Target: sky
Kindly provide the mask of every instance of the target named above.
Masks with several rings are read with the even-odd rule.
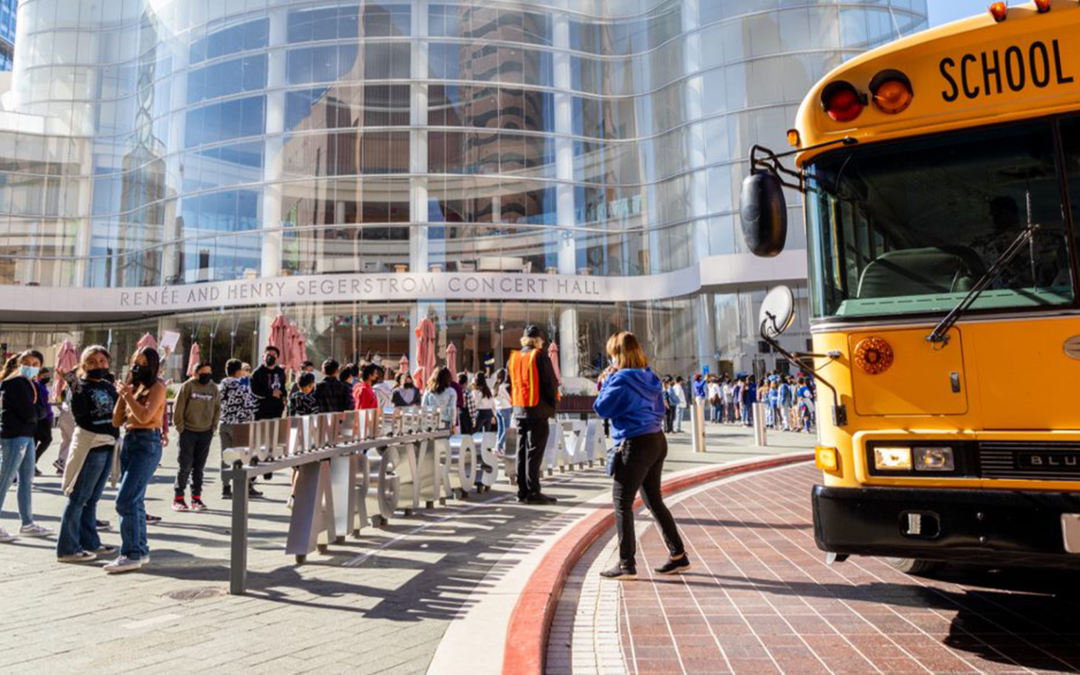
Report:
[[[986,12],[990,4],[990,0],[928,0],[928,5],[930,25],[934,26]],[[1021,4],[1015,1],[1009,4]]]

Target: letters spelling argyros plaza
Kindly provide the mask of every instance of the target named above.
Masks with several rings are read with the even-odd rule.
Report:
[[[806,348],[805,238],[801,228],[791,228],[788,254],[771,264],[754,261],[739,238],[738,192],[752,144],[781,147],[802,98],[818,79],[849,57],[926,27],[926,2],[813,4],[761,12],[755,3],[543,0],[528,2],[233,2],[24,0],[20,5],[13,78],[0,103],[0,309],[6,349],[101,342],[117,354],[130,354],[141,335],[175,331],[183,336],[166,370],[174,378],[195,341],[219,373],[229,355],[255,362],[276,314],[282,313],[305,334],[310,359],[374,354],[415,357],[415,326],[425,317],[436,324],[439,350],[457,344],[461,366],[473,372],[492,360],[499,367],[527,324],[540,324],[559,346],[562,374],[594,378],[603,366],[602,342],[617,326],[641,334],[659,371],[745,372],[776,367],[777,354],[762,352],[753,325],[766,288],[781,282],[795,285],[799,321],[781,340],[790,349]],[[792,223],[801,220],[801,200],[791,194]]]

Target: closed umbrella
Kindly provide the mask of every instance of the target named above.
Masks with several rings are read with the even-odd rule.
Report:
[[[456,359],[457,349],[452,342],[446,348],[446,356],[447,366],[450,371],[452,377],[457,378],[457,372]]]
[[[556,375],[557,383],[561,384],[561,379],[560,360],[559,349],[557,343],[551,342],[548,348],[548,355],[552,363],[555,374]]]
[[[304,362],[307,361],[306,344],[306,339],[296,326],[292,325],[290,328],[289,351],[290,355],[290,369],[294,372],[299,372]]]
[[[64,340],[57,353],[57,359],[56,370],[61,373],[73,372],[77,366],[78,360],[74,347],[69,340]]]
[[[158,343],[155,337],[147,331],[139,340],[136,345],[137,349],[150,348],[157,349]]]
[[[417,338],[417,368],[414,374],[414,378],[422,388],[435,372],[436,364],[436,332],[434,323],[429,319],[425,318],[414,331]]]
[[[193,342],[189,355],[189,362],[187,372],[187,377],[194,377],[200,364],[201,358],[201,350],[198,342]]]
[[[297,359],[299,333],[295,326],[290,322],[287,323],[283,346],[279,348],[282,350],[282,366],[286,371],[294,372],[298,370],[300,362]]]
[[[280,353],[282,362],[286,357],[286,351],[288,344],[288,330],[290,323],[284,315],[280,314],[271,322],[268,346],[272,346],[278,349]]]

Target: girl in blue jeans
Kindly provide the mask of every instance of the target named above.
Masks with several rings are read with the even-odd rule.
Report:
[[[34,523],[32,515],[32,486],[35,460],[34,439],[37,426],[37,389],[32,380],[37,374],[41,365],[39,357],[29,350],[9,358],[0,374],[0,480],[0,514],[7,493],[18,473],[19,481],[17,496],[18,508],[22,524],[18,534],[23,536],[42,537],[51,534],[50,530]],[[15,536],[0,528],[0,543],[15,540]]]
[[[71,563],[92,562],[99,557],[114,554],[117,547],[102,544],[97,531],[96,508],[115,463],[117,428],[111,421],[119,395],[109,376],[110,355],[104,347],[96,345],[85,348],[77,372],[64,376],[70,392],[70,408],[76,425],[62,480],[62,491],[69,499],[62,516],[57,546],[58,562]]]
[[[124,426],[125,432],[120,458],[121,478],[116,500],[116,509],[120,518],[121,548],[119,557],[103,567],[107,573],[120,573],[139,569],[149,561],[145,499],[146,489],[162,456],[162,443],[160,427],[166,400],[165,385],[159,380],[160,358],[157,351],[151,348],[142,348],[133,357],[127,381],[120,390],[112,421],[114,426]]]

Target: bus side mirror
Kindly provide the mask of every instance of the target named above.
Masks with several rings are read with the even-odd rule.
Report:
[[[745,179],[742,186],[740,213],[744,242],[751,252],[760,257],[775,257],[784,250],[787,236],[787,208],[781,179],[770,171],[756,171]]]

